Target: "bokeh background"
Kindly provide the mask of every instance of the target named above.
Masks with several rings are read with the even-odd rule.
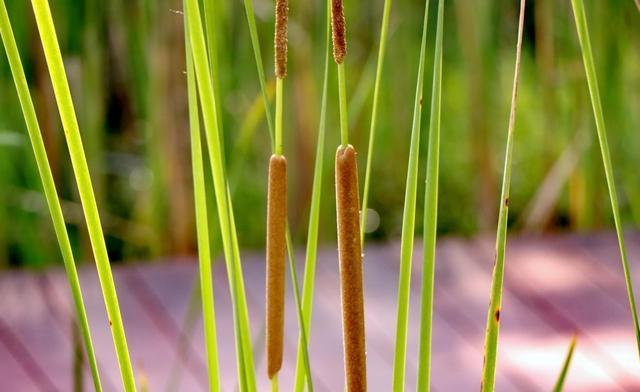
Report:
[[[170,255],[187,255],[196,252],[189,148],[181,0],[56,0],[51,4],[75,102],[110,253],[115,261],[151,260]],[[528,2],[515,145],[510,220],[512,231],[598,230],[611,224],[610,209],[570,1],[537,0]],[[493,231],[496,220],[513,69],[518,4],[514,0],[454,0],[446,2],[439,231],[465,236]],[[227,162],[232,182],[240,244],[244,249],[260,249],[264,242],[266,167],[269,151],[268,134],[242,1],[215,1],[222,22],[216,25],[219,46],[219,85]],[[586,5],[624,224],[640,224],[640,65],[640,17],[632,0],[588,0]],[[422,17],[423,0],[400,1],[392,6],[389,43],[382,84],[369,213],[378,217],[368,229],[371,240],[383,241],[399,237]],[[59,262],[60,257],[5,54],[0,51],[0,266],[40,268]],[[289,74],[285,87],[285,151],[290,163],[290,214],[294,237],[299,242],[305,239],[319,113],[324,50],[325,7],[322,1],[302,2],[290,1]],[[84,221],[49,78],[29,1],[7,2],[74,245],[81,260],[92,260]],[[349,114],[352,142],[360,152],[360,168],[363,178],[382,5],[382,0],[366,2],[346,1],[349,50],[347,59]],[[335,217],[332,186],[334,148],[338,143],[336,74],[331,66],[320,240],[327,245],[335,243]],[[267,77],[273,90],[272,64],[273,2],[254,0]],[[430,14],[421,156],[424,164],[428,128],[432,54],[436,13]],[[422,196],[418,201],[418,217],[422,208]],[[220,243],[213,229],[214,244]]]

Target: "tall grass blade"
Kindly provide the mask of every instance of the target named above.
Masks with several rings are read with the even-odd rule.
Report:
[[[555,385],[553,389],[554,392],[560,392],[563,390],[564,384],[570,365],[573,355],[577,341],[577,335],[574,335],[571,340],[567,354],[565,358],[561,372]]]
[[[492,281],[490,297],[490,305],[488,310],[485,343],[484,362],[481,388],[481,392],[490,392],[494,390],[500,315],[504,270],[508,215],[511,175],[511,169],[513,146],[513,137],[515,124],[516,106],[520,68],[525,9],[526,0],[521,0],[520,5],[515,65],[507,138],[499,216],[496,239],[496,257]]]
[[[216,91],[220,91],[219,73],[219,49],[218,36],[219,28],[216,22],[216,11],[221,11],[214,4],[214,0],[203,0],[204,22],[205,26],[206,40],[210,64],[213,86]],[[218,118],[218,126],[221,134],[224,134],[223,123],[220,115]],[[220,101],[216,101],[217,105],[216,109],[218,113],[222,113],[222,110]],[[222,18],[218,17],[218,21]]]
[[[374,84],[373,99],[369,135],[366,166],[365,171],[365,177],[362,200],[361,233],[361,243],[364,250],[364,236],[366,224],[367,211],[369,195],[374,146],[376,133],[379,93],[382,76],[388,31],[390,11],[392,0],[385,0],[383,10],[383,14],[379,42],[378,55],[376,69],[376,74]]]
[[[248,391],[256,391],[255,370],[251,339],[249,318],[245,293],[244,282],[242,278],[243,274],[241,266],[240,252],[237,234],[237,230],[231,202],[231,192],[229,187],[227,187],[227,199],[229,203],[231,233],[231,237],[233,248],[233,255],[234,277],[237,281],[238,293],[238,304],[240,312],[239,324],[242,340],[242,350],[245,369],[246,387]]]
[[[595,121],[605,175],[609,193],[612,212],[619,245],[621,259],[635,331],[638,353],[640,356],[640,328],[631,277],[624,237],[619,211],[617,193],[608,143],[607,134],[598,85],[596,71],[592,53],[588,27],[583,0],[571,0],[574,13],[577,31],[582,51],[584,65]]]
[[[84,209],[87,226],[105,302],[122,377],[123,386],[127,392],[136,390],[135,380],[131,363],[121,315],[104,237],[86,158],[84,152],[78,124],[59,46],[49,5],[47,0],[32,0],[32,4],[52,83],[62,122],[81,200]]]
[[[317,255],[322,185],[326,121],[327,96],[330,53],[330,4],[327,0],[327,16],[325,36],[325,57],[321,104],[316,151],[309,221],[305,259],[305,266],[303,282],[302,301],[303,324],[304,330],[299,333],[294,390],[298,392],[303,391],[305,375],[303,365],[305,348],[308,344],[310,333],[310,327],[312,311]],[[311,373],[307,372],[307,378]],[[305,334],[307,338],[305,344]]]
[[[249,323],[243,279],[232,207],[226,177],[218,124],[215,93],[213,89],[201,17],[197,0],[185,0],[185,10],[188,20],[188,32],[194,64],[198,90],[205,128],[205,132],[213,179],[216,203],[218,211],[219,223],[232,300],[239,383],[242,390],[255,391],[255,376],[254,363],[249,333]]]
[[[434,61],[428,153],[424,212],[423,277],[421,296],[420,339],[419,346],[418,369],[417,391],[430,391],[431,346],[432,329],[435,262],[437,223],[439,171],[441,108],[443,55],[444,4],[444,0],[439,0],[434,57]]]
[[[198,250],[199,262],[200,290],[203,315],[206,355],[207,359],[209,383],[211,391],[220,391],[220,384],[215,317],[211,263],[211,252],[207,208],[206,192],[202,149],[200,135],[200,124],[196,84],[192,58],[190,54],[191,49],[189,39],[185,38],[189,117],[193,175],[194,187]],[[185,24],[188,23],[185,15]]]
[[[298,322],[302,341],[302,353],[307,389],[309,392],[313,392],[312,376],[309,356],[308,351],[307,327],[304,321],[304,316],[302,310],[298,280],[297,275],[297,271],[290,230],[290,229],[287,223],[286,238],[290,270],[292,281],[294,294],[294,298],[296,305]]]
[[[94,385],[95,391],[102,391],[99,374],[81,289],[69,236],[66,227],[51,168],[48,159],[45,146],[27,81],[4,0],[0,0],[0,32],[6,52],[27,127],[43,188],[56,235],[58,241],[69,283],[77,320],[88,360]]]
[[[422,34],[414,103],[410,150],[409,156],[403,213],[403,218],[401,238],[400,267],[398,290],[398,301],[393,376],[393,391],[398,392],[404,391],[408,318],[410,295],[410,285],[415,223],[419,159],[423,89],[429,7],[429,0],[424,3],[424,14]]]
[[[257,69],[262,96],[263,98],[269,133],[271,141],[272,150],[275,150],[275,133],[271,110],[264,71],[263,63],[260,46],[255,19],[255,15],[252,0],[244,0],[244,4],[247,21]]]

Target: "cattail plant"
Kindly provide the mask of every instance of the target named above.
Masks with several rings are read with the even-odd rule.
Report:
[[[500,204],[500,208],[496,239],[496,257],[491,286],[490,301],[487,317],[484,358],[481,387],[481,392],[490,392],[494,390],[498,340],[505,259],[505,255],[510,188],[513,145],[513,137],[515,124],[516,106],[520,68],[525,9],[526,0],[521,0],[520,5],[514,76],[511,99],[511,106],[508,126],[503,178]]]
[[[275,132],[270,110],[269,95],[267,90],[252,0],[244,0],[245,11],[263,100],[272,149],[274,171],[270,160],[270,180],[272,171],[276,180],[268,190],[268,225],[272,230],[267,234],[268,254],[275,250],[282,253],[274,253],[275,260],[282,265],[281,269],[275,262],[270,264],[276,268],[270,275],[278,280],[270,280],[267,276],[267,307],[280,313],[272,312],[273,317],[267,316],[267,372],[272,382],[272,389],[277,389],[276,370],[270,368],[281,368],[282,358],[283,323],[284,313],[284,259],[282,245],[282,226],[284,222],[284,236],[289,253],[289,263],[300,330],[300,340],[297,363],[305,366],[297,367],[296,384],[301,387],[304,374],[308,390],[313,391],[307,345],[307,337],[308,322],[302,307],[302,302],[310,301],[313,285],[305,285],[305,294],[303,299],[300,298],[299,288],[286,213],[286,161],[282,155],[282,118],[283,80],[286,75],[286,66],[288,5],[286,1],[276,3],[276,27],[274,36],[276,89],[276,125],[279,131]],[[317,212],[310,215],[309,240],[317,244],[317,223],[319,212],[319,192],[315,192],[316,186],[320,179],[317,169],[314,181],[314,195],[312,203],[312,210]],[[277,170],[281,172],[284,165],[284,174],[276,174]],[[307,270],[313,275],[314,267]],[[318,150],[323,151],[323,147],[319,143]],[[305,283],[309,275],[305,270]],[[270,239],[276,240],[269,246]],[[274,201],[272,210],[270,201]],[[324,140],[323,134],[319,139]],[[269,291],[275,294],[270,296]],[[272,327],[268,327],[271,321]]]
[[[366,362],[362,262],[360,232],[359,199],[358,177],[356,151],[348,142],[348,134],[345,73],[344,60],[347,52],[346,39],[346,26],[342,0],[332,0],[331,9],[333,56],[338,68],[339,107],[340,115],[341,143],[336,152],[335,173],[336,203],[342,313],[343,341],[347,391],[366,391]]]
[[[288,0],[277,0],[275,4],[275,24],[274,43],[276,87],[275,148],[269,162],[268,183],[266,275],[266,357],[267,373],[275,389],[277,385],[277,374],[282,365],[284,329],[284,299],[287,205],[287,161],[283,155],[282,136],[283,96],[283,83],[287,70],[287,42]]]

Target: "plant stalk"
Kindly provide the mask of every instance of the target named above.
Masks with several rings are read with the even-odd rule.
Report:
[[[582,51],[582,55],[595,121],[605,175],[608,188],[612,212],[618,241],[621,260],[635,332],[638,351],[640,357],[640,328],[632,281],[619,210],[617,193],[608,143],[607,134],[598,85],[595,64],[593,58],[585,10],[583,0],[572,0],[572,4],[578,36]]]
[[[423,88],[429,6],[429,0],[425,0],[423,26],[420,53],[418,66],[411,135],[411,140],[406,183],[401,239],[400,262],[400,270],[398,280],[398,294],[393,379],[393,392],[404,392],[408,317],[410,297],[410,284],[414,237],[419,161]]]
[[[95,390],[99,392],[102,390],[98,369],[85,307],[71,244],[66,227],[62,210],[42,135],[24,71],[4,0],[0,0],[0,34],[2,38],[25,120],[48,207],[62,256],[70,287],[71,294],[74,304],[74,308],[90,368]]]
[[[500,203],[500,208],[496,239],[496,257],[492,281],[490,299],[490,305],[488,310],[485,340],[485,353],[481,387],[481,392],[493,392],[494,390],[500,316],[504,271],[510,187],[514,129],[515,125],[516,105],[520,68],[524,22],[526,0],[521,0],[520,7],[514,76],[506,148],[503,179]]]
[[[383,10],[383,14],[379,42],[378,55],[376,69],[376,74],[374,84],[372,110],[371,115],[368,146],[365,173],[365,177],[362,202],[361,231],[361,243],[364,249],[364,244],[367,212],[369,197],[370,181],[373,159],[373,155],[377,125],[377,119],[379,95],[386,49],[386,45],[388,33],[389,19],[390,11],[392,0],[385,0]]]
[[[49,5],[47,0],[31,0],[42,44],[62,122],[81,201],[84,209],[87,226],[106,307],[119,365],[124,389],[128,392],[136,390],[135,380],[131,363],[116,291],[95,197],[81,139],[80,132],[59,46]]]
[[[210,391],[215,392],[220,391],[219,363],[218,359],[213,287],[211,264],[211,251],[207,208],[206,191],[200,131],[200,122],[197,97],[197,90],[191,48],[189,38],[185,36],[189,116],[194,190],[199,265],[200,287],[203,316],[205,343]],[[185,24],[188,24],[185,14]]]
[[[304,329],[300,331],[298,342],[298,348],[296,364],[294,391],[303,392],[305,376],[302,365],[309,339],[312,310],[317,254],[320,211],[322,188],[322,180],[325,137],[328,81],[330,42],[330,4],[327,0],[327,19],[325,35],[325,51],[324,74],[322,88],[321,107],[318,131],[310,211],[303,283],[302,298],[302,316]],[[311,373],[307,372],[307,378]]]
[[[423,276],[421,295],[420,339],[419,346],[418,369],[417,392],[430,391],[431,350],[435,264],[438,202],[439,176],[442,86],[444,10],[444,0],[439,0],[434,57],[434,61],[428,153],[424,215]]]

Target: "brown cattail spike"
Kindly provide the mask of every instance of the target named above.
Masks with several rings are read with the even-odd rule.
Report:
[[[287,208],[287,166],[286,159],[282,156],[272,155],[269,163],[268,194],[267,229],[266,291],[266,338],[267,370],[270,380],[280,369],[282,364],[283,350],[284,318],[285,253],[286,249],[285,235]]]
[[[337,218],[340,275],[342,304],[342,315],[346,381],[347,391],[352,392],[366,391],[365,325],[364,318],[362,259],[360,237],[358,184],[356,154],[355,150],[350,144],[345,147],[339,147],[336,154],[336,184]]]
[[[274,38],[275,60],[275,74],[277,78],[282,79],[286,76],[287,70],[287,45],[288,23],[288,0],[276,0],[275,7],[275,31]]]
[[[331,19],[332,27],[333,53],[334,59],[337,64],[342,64],[347,51],[346,38],[346,23],[344,13],[343,0],[331,0],[332,12]]]

